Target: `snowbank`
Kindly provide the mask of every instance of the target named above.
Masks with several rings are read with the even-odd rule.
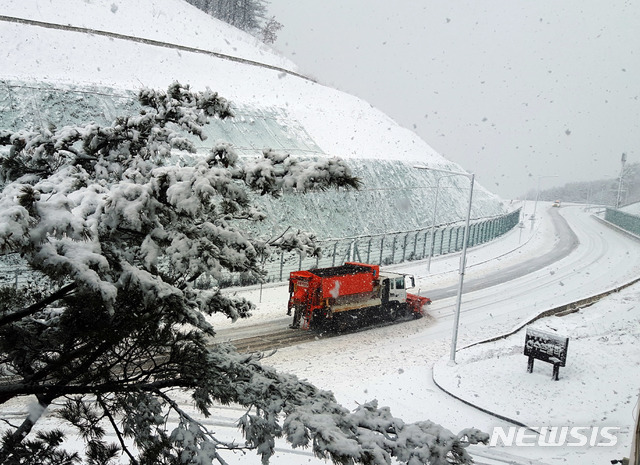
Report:
[[[623,211],[630,214],[640,216],[640,201],[639,203],[635,203],[621,208],[621,211]]]

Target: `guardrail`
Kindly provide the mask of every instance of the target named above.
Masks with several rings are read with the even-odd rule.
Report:
[[[29,269],[25,261],[20,258],[18,254],[8,254],[6,255],[0,255],[0,287],[18,287],[27,285],[34,277],[36,274]]]

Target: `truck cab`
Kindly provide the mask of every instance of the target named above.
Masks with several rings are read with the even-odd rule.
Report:
[[[407,298],[407,287],[413,287],[413,277],[397,273],[387,272],[380,272],[380,278],[383,288],[383,294],[388,287],[388,302],[394,302],[398,304],[405,303]]]

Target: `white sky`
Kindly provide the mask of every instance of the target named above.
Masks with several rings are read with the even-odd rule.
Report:
[[[542,0],[531,2],[508,0],[446,2],[430,0],[422,1],[344,0],[271,0],[269,10],[284,26],[274,46],[299,65],[301,71],[324,83],[365,99],[404,126],[413,130],[442,155],[476,174],[480,183],[507,199],[535,187],[539,176],[555,175],[559,177],[541,179],[541,188],[572,182],[615,177],[619,173],[621,153],[627,153],[629,163],[638,161],[640,138],[640,2],[617,0],[606,2],[591,0]]]

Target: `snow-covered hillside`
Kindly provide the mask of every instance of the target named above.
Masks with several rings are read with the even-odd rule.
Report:
[[[0,4],[2,8],[2,15],[44,22],[105,31],[191,47],[203,49],[293,70],[297,67],[286,58],[276,53],[258,40],[231,26],[207,15],[183,0],[126,1],[78,0],[65,1],[63,9],[59,2],[37,0],[28,2],[13,0],[3,0]],[[72,58],[79,48],[72,47],[58,50],[58,55],[68,54]]]
[[[95,34],[3,19],[0,23],[0,35],[5,53],[0,56],[0,126],[78,123],[86,118],[108,121],[111,116],[131,106],[127,98],[144,86],[163,89],[176,79],[196,89],[211,88],[233,102],[236,118],[230,123],[215,122],[211,127],[209,141],[230,138],[245,156],[255,156],[267,148],[313,157],[337,156],[350,159],[354,170],[364,180],[364,190],[354,194],[321,193],[312,197],[291,196],[280,206],[265,205],[275,222],[266,224],[267,231],[284,224],[315,231],[321,237],[336,237],[420,228],[430,224],[436,181],[441,174],[414,170],[415,163],[459,171],[463,169],[441,157],[423,140],[362,100],[285,71],[296,71],[294,65],[250,36],[208,16],[181,0],[155,0],[148,2],[128,2],[108,0],[71,0],[60,6],[45,0],[26,2],[1,0],[3,16],[103,31]],[[438,223],[454,221],[463,217],[468,197],[468,180],[463,177],[454,177],[442,183]],[[501,200],[476,183],[473,217],[493,216],[505,212]],[[104,31],[122,35],[179,45],[267,64],[268,68],[226,59],[219,56],[105,35]]]

